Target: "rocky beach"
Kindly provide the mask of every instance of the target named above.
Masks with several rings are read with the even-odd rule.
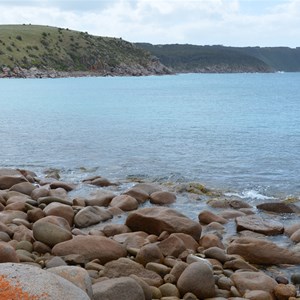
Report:
[[[291,300],[300,299],[300,245],[299,198],[290,198],[275,200],[271,199],[250,204],[239,197],[212,190],[196,182],[178,184],[167,182],[157,183],[133,180],[114,182],[100,175],[82,179],[78,182],[64,182],[55,170],[38,176],[32,170],[0,169],[0,299],[109,299],[140,300],[161,299],[165,300],[188,299],[212,299]],[[185,206],[192,210],[195,217],[187,217]]]

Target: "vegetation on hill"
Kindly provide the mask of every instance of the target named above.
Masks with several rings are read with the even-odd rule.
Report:
[[[177,44],[163,45],[155,45],[144,43],[138,43],[137,45],[147,50],[159,58],[162,63],[168,67],[172,68],[176,72],[263,72],[286,71],[300,71],[300,48],[293,49],[285,47],[271,47],[267,48],[253,47],[226,47],[217,45],[215,46],[199,46],[186,44],[184,45]]]
[[[143,75],[149,73],[165,73],[167,70],[148,52],[120,38],[114,38],[93,36],[87,33],[60,28],[46,26],[30,25],[0,25],[0,67],[3,66],[10,68],[18,67],[28,69],[34,67],[40,69],[54,69],[58,71],[96,71],[104,73],[121,73],[133,75]]]

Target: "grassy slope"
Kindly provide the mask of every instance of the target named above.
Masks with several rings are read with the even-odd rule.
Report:
[[[221,72],[256,72],[263,71],[261,72],[271,71],[271,68],[264,62],[258,58],[251,56],[246,53],[240,52],[233,48],[218,46],[198,46],[186,44],[184,45],[177,44],[165,45],[137,44],[139,46],[147,50],[160,59],[163,64],[174,69],[176,72],[203,72],[211,70]]]
[[[74,71],[78,70],[82,71],[111,69],[122,64],[126,64],[132,66],[140,65],[146,68],[151,62],[151,55],[146,51],[138,48],[132,44],[121,39],[105,37],[97,37],[81,32],[53,27],[34,25],[0,25],[0,66],[6,66],[11,67],[18,66],[26,68],[34,67],[43,68],[52,68],[62,71]]]

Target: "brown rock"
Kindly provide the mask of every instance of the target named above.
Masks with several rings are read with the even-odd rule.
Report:
[[[237,254],[242,256],[247,262],[255,264],[269,265],[286,264],[300,264],[300,254],[284,248],[278,246],[272,242],[254,238],[238,238],[231,243],[227,249],[227,254]]]
[[[126,195],[132,196],[134,198],[140,203],[142,203],[146,202],[149,198],[150,197],[148,193],[141,189],[137,187],[133,187],[124,193]]]
[[[272,300],[274,299],[271,293],[265,291],[259,290],[253,290],[251,291],[246,291],[246,292],[243,299],[245,298],[251,300]]]
[[[72,239],[71,229],[69,223],[63,218],[55,216],[48,216],[37,221],[33,225],[33,234],[35,239],[46,244],[51,247],[62,242]]]
[[[217,215],[209,211],[205,210],[203,210],[198,216],[199,222],[203,224],[209,224],[213,222],[216,222],[222,224],[226,224],[228,221],[224,218]]]
[[[299,243],[300,241],[300,229],[299,229],[293,233],[290,237],[293,242],[295,243]]]
[[[102,222],[112,218],[112,215],[104,208],[96,206],[88,206],[83,208],[75,215],[74,220],[75,225],[79,228],[83,228]]]
[[[178,297],[179,299],[180,295],[179,290],[177,288],[174,284],[169,283],[165,283],[159,287],[160,291],[161,291],[162,297],[173,297],[171,296]]]
[[[152,204],[161,205],[165,205],[174,203],[176,200],[176,195],[173,193],[165,191],[159,191],[152,193],[150,196],[150,201]]]
[[[249,230],[267,235],[275,235],[282,234],[284,229],[283,225],[280,223],[276,221],[263,219],[259,216],[257,215],[246,215],[248,216],[237,217],[236,220],[237,227],[237,231],[248,230]]]
[[[12,230],[5,224],[1,221],[0,222],[0,231],[7,233],[11,238],[13,235],[13,230]]]
[[[157,185],[149,183],[139,183],[135,185],[134,188],[138,188],[138,189],[142,190],[149,195],[150,195],[155,192],[160,191],[161,191],[161,188]]]
[[[258,209],[270,212],[279,213],[298,213],[300,212],[300,208],[293,204],[289,204],[280,202],[272,202],[268,203],[263,203],[256,206]]]
[[[110,203],[110,206],[115,207],[117,207],[123,210],[124,211],[129,211],[137,209],[139,205],[138,201],[134,198],[128,195],[121,195],[114,197]]]
[[[51,215],[61,217],[68,221],[69,224],[72,228],[74,216],[74,212],[71,206],[59,203],[53,202],[46,206],[43,210],[46,216],[50,216]]]
[[[93,294],[94,300],[101,300],[105,299],[114,300],[145,300],[144,292],[140,285],[132,278],[128,277],[121,277],[117,278],[109,279],[93,284],[92,289],[93,287]]]
[[[0,176],[0,189],[4,190],[5,189],[9,189],[14,185],[22,182],[26,182],[27,181],[25,177],[21,175],[4,175]]]
[[[289,226],[285,227],[284,232],[286,234],[289,236],[290,236],[294,233],[299,229],[300,229],[300,222],[298,223],[296,223]]]
[[[24,212],[20,211],[16,211],[6,210],[8,211],[4,211],[0,212],[0,219],[4,224],[8,224],[12,223],[12,220],[15,219],[22,219],[27,220],[27,214]]]
[[[34,189],[31,194],[32,195],[30,195],[32,199],[37,200],[42,197],[50,196],[49,195],[49,190],[45,188],[41,187]]]
[[[225,250],[221,249],[222,248],[216,247],[215,246],[207,249],[203,252],[204,254],[207,258],[211,258],[216,259],[222,263],[224,263],[229,260],[229,258],[226,253]]]
[[[291,284],[286,284],[288,285],[282,284],[278,284],[274,289],[274,293],[276,297],[277,300],[289,300],[291,296],[292,297],[296,297],[297,295],[297,290],[295,286]]]
[[[103,276],[108,276],[106,277],[112,278],[124,276],[129,276],[133,274],[139,277],[151,286],[155,286],[157,287],[164,283],[163,282],[162,278],[156,273],[150,270],[145,269],[142,265],[131,260],[127,258],[120,258],[120,259],[112,261],[106,264],[105,265],[105,270],[104,268]]]
[[[4,242],[0,242],[0,263],[11,262],[18,263],[19,261],[19,259],[16,252],[14,248],[8,244]]]
[[[210,234],[210,233],[202,236],[199,242],[199,245],[206,249],[213,247],[218,247],[222,249],[226,249],[225,248],[222,242],[218,236],[214,234]]]
[[[68,191],[72,191],[74,188],[75,187],[71,184],[66,183],[61,181],[54,181],[50,184],[50,188],[53,189],[61,188],[68,192]]]
[[[240,211],[231,209],[232,210],[226,210],[221,212],[219,215],[220,216],[224,218],[229,220],[230,219],[234,219],[241,216],[245,216],[246,214]]]
[[[45,217],[45,214],[43,210],[39,208],[34,208],[27,211],[27,213],[28,221],[33,223]]]
[[[10,191],[16,191],[26,195],[30,196],[33,190],[36,189],[36,186],[28,182],[23,182],[13,185],[10,189]]]
[[[195,295],[200,299],[214,297],[215,295],[215,282],[212,269],[207,266],[207,264],[200,262],[194,262],[189,265],[182,273],[178,279],[177,286],[182,296],[183,295],[189,292],[193,293]]]
[[[32,230],[29,229],[23,225],[21,225],[14,229],[14,232],[13,239],[17,241],[23,241],[21,240],[32,242],[34,241],[33,233]]]
[[[60,243],[53,247],[52,251],[52,255],[63,256],[70,254],[77,254],[81,255],[85,257],[88,262],[94,259],[99,259],[100,263],[103,264],[109,261],[118,259],[118,258],[126,256],[127,253],[124,247],[118,243],[110,239],[105,237],[95,236],[76,236],[71,240]]]
[[[55,267],[48,269],[48,272],[50,272],[58,275],[64,278],[72,283],[88,294],[88,295],[91,299],[93,298],[92,283],[91,279],[89,276],[88,272],[84,269],[80,267],[74,266],[57,266],[59,267]]]
[[[113,236],[119,234],[131,232],[131,231],[128,226],[127,226],[123,224],[109,224],[105,226],[102,231],[107,237]]]
[[[146,232],[150,234],[160,235],[163,231],[167,231],[170,233],[185,233],[190,235],[196,240],[198,240],[201,234],[201,228],[200,224],[190,219],[184,215],[172,209],[164,207],[151,207],[149,208],[143,208],[129,214],[126,221],[126,224],[131,230],[136,231],[141,230]]]
[[[113,198],[115,197],[115,194],[111,192],[105,191],[97,191],[95,195],[93,195],[93,197],[89,199],[86,199],[85,202],[86,206],[108,206]]]
[[[267,275],[261,272],[235,272],[230,278],[234,283],[236,287],[241,295],[244,295],[247,290],[261,290],[267,292],[272,293],[274,289],[277,285],[277,283],[274,279]]]
[[[169,237],[162,241],[158,244],[159,249],[160,249],[164,256],[172,256],[177,257],[183,252],[186,250],[185,244],[184,243],[179,237],[170,235]]]
[[[159,247],[155,244],[147,244],[140,249],[136,257],[136,262],[137,262],[145,266],[147,263],[151,262],[155,262],[160,263],[163,261],[164,257]]]

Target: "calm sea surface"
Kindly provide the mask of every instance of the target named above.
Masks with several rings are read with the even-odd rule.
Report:
[[[199,181],[209,186],[240,193],[259,193],[265,195],[300,195],[300,73],[270,74],[190,74],[173,76],[84,78],[0,80],[0,166],[5,167],[20,167],[40,172],[51,167],[59,168],[64,176],[69,179],[80,180],[93,173],[112,179],[123,179],[129,176],[134,176],[165,181]]]

